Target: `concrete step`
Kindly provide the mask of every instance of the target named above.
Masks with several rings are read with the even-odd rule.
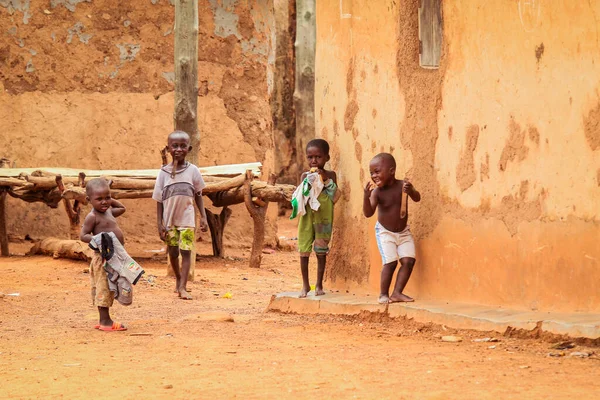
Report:
[[[330,293],[323,296],[315,296],[311,294],[303,299],[298,298],[298,292],[284,292],[273,296],[268,307],[268,311],[277,311],[287,313],[314,314],[355,315],[365,312],[385,314],[391,318],[410,318],[418,322],[442,324],[455,329],[470,329],[484,331],[494,331],[502,333],[509,327],[527,330],[533,330],[539,325],[542,331],[554,334],[566,335],[593,339],[600,338],[600,314],[582,313],[562,313],[512,310],[503,308],[469,304],[449,303],[444,301],[426,300],[419,300],[413,303],[378,304],[375,297]]]

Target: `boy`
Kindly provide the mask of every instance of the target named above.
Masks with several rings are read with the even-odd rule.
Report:
[[[191,251],[194,245],[195,216],[194,201],[200,212],[201,216],[201,231],[206,232],[208,227],[205,209],[203,203],[202,190],[206,185],[197,167],[185,160],[188,152],[192,150],[189,135],[182,131],[175,131],[168,135],[167,148],[173,159],[172,163],[162,167],[157,178],[152,198],[157,201],[157,220],[159,237],[166,242],[170,259],[176,279],[176,291],[181,299],[188,300],[193,299],[187,291],[187,281],[191,263]],[[181,272],[179,268],[179,252],[182,257]]]
[[[85,218],[80,235],[80,240],[89,244],[94,236],[103,232],[113,232],[119,241],[124,245],[124,236],[115,219],[121,215],[127,210],[121,203],[111,197],[109,184],[104,178],[96,178],[89,181],[86,185],[87,200],[91,203],[93,209]],[[107,274],[104,268],[104,263],[100,252],[94,252],[90,266],[90,273],[93,303],[98,307],[99,315],[99,324],[94,328],[104,331],[123,331],[127,329],[123,324],[112,321],[109,312],[114,300],[113,293],[109,290]]]
[[[317,199],[319,204],[318,211],[313,210],[310,206],[306,208],[306,213],[300,216],[298,227],[298,241],[303,287],[299,297],[304,299],[311,290],[309,282],[309,257],[314,247],[318,264],[315,292],[316,296],[324,295],[323,280],[326,263],[326,257],[329,251],[328,247],[332,232],[333,212],[333,205],[338,200],[337,181],[336,172],[323,169],[330,159],[329,150],[329,144],[324,139],[314,139],[307,144],[306,151],[307,160],[311,171],[317,172],[323,184],[323,188]],[[302,183],[310,172],[304,172],[301,177]]]
[[[396,165],[394,157],[387,153],[380,153],[370,161],[370,173],[373,183],[368,182],[364,190],[363,213],[368,218],[372,216],[378,207],[378,221],[376,225],[376,237],[383,264],[381,278],[379,303],[410,302],[415,300],[402,293],[412,272],[416,259],[414,240],[407,224],[408,214],[401,216],[402,195],[404,191],[414,202],[419,202],[421,198],[420,194],[407,179],[399,180],[395,179]],[[389,288],[399,259],[401,266],[397,275],[396,284],[390,297]]]

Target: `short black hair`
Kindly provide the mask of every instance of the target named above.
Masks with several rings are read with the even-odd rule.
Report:
[[[186,136],[189,143],[191,141],[191,137],[190,136],[187,132],[179,130],[175,130],[168,135],[168,140],[175,136]]]
[[[92,192],[97,189],[100,188],[110,188],[109,184],[107,180],[103,178],[94,178],[87,182],[85,187],[86,189],[86,194],[88,197],[91,196]]]
[[[373,160],[379,159],[384,161],[388,165],[393,168],[396,168],[396,162],[394,156],[389,153],[380,153],[373,157]]]
[[[306,147],[306,149],[307,149],[311,147],[315,147],[321,149],[324,153],[325,155],[329,155],[330,148],[328,143],[326,140],[322,139],[314,139],[309,141]]]

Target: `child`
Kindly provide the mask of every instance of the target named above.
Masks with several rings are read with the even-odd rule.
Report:
[[[318,196],[313,202],[318,201],[318,211],[313,210],[309,205],[301,216],[298,226],[298,241],[303,287],[299,297],[302,298],[306,297],[310,290],[308,266],[310,254],[314,247],[318,262],[317,277],[315,292],[316,296],[324,295],[323,284],[323,279],[326,263],[326,256],[329,251],[328,247],[332,232],[333,212],[333,205],[338,200],[337,177],[335,172],[324,169],[326,163],[330,160],[329,145],[324,139],[314,139],[307,144],[306,151],[307,160],[311,170],[319,174],[315,177],[322,181],[322,190]],[[301,194],[305,179],[309,176],[309,172],[303,172],[301,179],[302,183],[295,193]],[[300,203],[300,208],[304,210],[304,205],[309,200],[302,195],[302,199],[296,199],[296,204]]]
[[[119,241],[124,245],[124,236],[115,219],[126,211],[124,205],[111,197],[109,183],[104,178],[96,178],[89,181],[86,185],[87,200],[91,203],[93,209],[86,217],[80,233],[80,240],[86,243],[90,243],[95,235],[104,232],[113,232]],[[103,331],[123,331],[127,329],[123,324],[112,321],[108,311],[114,302],[113,294],[109,289],[107,275],[101,253],[95,251],[90,266],[90,273],[93,303],[98,307],[99,315],[99,324],[94,327]]]
[[[166,242],[170,259],[176,279],[176,291],[181,299],[188,300],[193,299],[187,291],[187,281],[191,263],[191,251],[194,245],[195,216],[194,201],[201,213],[201,231],[206,232],[208,227],[205,209],[203,203],[202,190],[206,185],[197,167],[185,160],[188,152],[192,150],[189,135],[182,131],[175,131],[168,135],[167,148],[172,157],[173,162],[161,168],[157,178],[152,198],[157,201],[157,216],[158,232],[161,239]],[[179,267],[179,252],[182,258],[181,273]]]
[[[396,163],[394,157],[387,153],[380,153],[370,161],[370,176],[376,187],[369,181],[364,190],[363,213],[367,218],[371,217],[379,206],[376,228],[376,237],[383,264],[381,278],[379,303],[411,302],[415,300],[404,294],[403,291],[410,277],[415,261],[415,244],[407,223],[408,214],[401,216],[402,195],[404,191],[414,202],[419,202],[421,198],[420,194],[407,179],[399,180],[395,179]],[[399,259],[401,266],[397,275],[396,284],[391,296],[389,296],[389,288]]]

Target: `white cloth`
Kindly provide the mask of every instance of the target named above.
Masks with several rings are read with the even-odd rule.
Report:
[[[297,209],[295,215],[301,216],[306,214],[306,205],[308,204],[312,210],[316,211],[320,208],[320,204],[318,198],[324,187],[324,185],[320,175],[317,171],[313,173],[308,173],[301,184],[296,189],[292,197],[292,203],[297,205]]]

